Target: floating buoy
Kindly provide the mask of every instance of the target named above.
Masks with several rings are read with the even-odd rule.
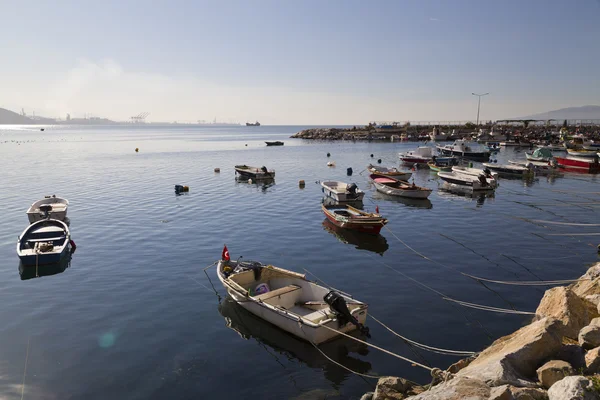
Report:
[[[335,166],[335,163],[330,161],[331,162],[327,162],[327,166],[332,167],[330,166]]]
[[[353,169],[350,167],[348,167],[347,170],[347,175],[350,176],[353,174]]]
[[[374,154],[370,154],[370,157],[373,158],[374,156]]]
[[[327,156],[328,157],[330,157],[330,153],[328,151]]]
[[[380,165],[382,161],[383,160],[379,159],[377,161]]]
[[[219,173],[220,172],[220,168],[215,168],[214,171],[215,173]]]
[[[305,186],[305,181],[303,180],[299,180],[299,186],[300,188],[304,188]]]
[[[250,177],[250,179],[248,179],[248,183],[251,184],[253,183],[253,181]]]
[[[135,148],[135,151],[136,153],[139,152],[139,148]]]
[[[71,254],[73,254],[75,252],[77,247],[74,241],[72,239],[70,240],[69,241],[69,242],[71,246]]]
[[[245,144],[246,148],[248,145],[249,144]]]
[[[43,132],[43,131],[46,129],[42,128],[39,130]]]
[[[175,185],[175,191],[176,193],[189,192],[189,187],[187,186],[179,185]]]

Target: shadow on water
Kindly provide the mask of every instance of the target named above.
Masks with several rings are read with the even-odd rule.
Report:
[[[67,253],[62,259],[59,263],[51,264],[44,265],[37,268],[34,266],[24,266],[20,261],[19,264],[18,269],[21,280],[26,280],[38,277],[49,276],[58,274],[63,273],[66,269],[70,267],[72,257],[72,253]]]
[[[322,197],[322,202],[325,206],[344,205],[348,205],[360,210],[364,210],[364,204],[362,200],[356,201],[347,201],[341,202],[334,199],[330,197],[324,197],[323,199]]]
[[[388,195],[377,191],[373,193],[372,198],[374,200],[381,200],[393,202],[402,204],[408,207],[420,208],[427,209],[431,209],[433,206],[432,202],[428,199],[414,199]]]
[[[474,191],[470,188],[459,185],[451,184],[444,182],[439,188],[441,197],[446,197],[442,194],[450,194],[458,196],[467,199],[476,200],[478,206],[481,206],[485,203],[486,199],[493,199],[495,196],[495,191],[492,190],[488,191]]]
[[[278,353],[286,359],[297,359],[311,368],[323,369],[325,378],[338,387],[351,373],[326,359],[322,354],[309,343],[295,337],[267,322],[257,317],[236,303],[229,297],[219,304],[219,312],[224,318],[227,327],[237,332],[242,339],[249,340],[253,339],[263,346],[266,352],[277,358]],[[372,369],[370,363],[348,355],[353,352],[365,357],[369,352],[368,346],[347,338],[339,338],[319,345],[319,348],[333,360],[357,372],[366,373]]]
[[[380,234],[375,235],[346,229],[336,226],[326,218],[325,218],[322,224],[324,229],[325,230],[333,235],[341,242],[347,244],[354,245],[356,249],[370,251],[382,255],[388,250],[389,246],[385,237]]]

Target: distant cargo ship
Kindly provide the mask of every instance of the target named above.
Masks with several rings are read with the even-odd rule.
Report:
[[[255,123],[248,123],[247,121],[246,126],[260,126],[260,124],[257,120]]]

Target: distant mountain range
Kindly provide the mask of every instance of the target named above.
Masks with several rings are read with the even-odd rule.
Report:
[[[565,108],[532,115],[524,117],[514,118],[509,119],[522,119],[545,120],[551,119],[560,120],[589,120],[596,119],[600,120],[600,106],[594,105],[585,105],[587,106]]]

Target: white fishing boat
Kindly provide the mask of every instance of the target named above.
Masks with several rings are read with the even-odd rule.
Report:
[[[498,173],[503,175],[522,176],[534,176],[534,168],[533,164],[529,163],[524,166],[509,164],[483,163],[482,165],[490,170]]]
[[[365,336],[370,337],[368,330],[364,325],[367,317],[368,305],[340,291],[332,290],[306,279],[305,275],[273,266],[251,261],[242,262],[229,260],[229,254],[226,247],[223,252],[224,256],[218,263],[218,277],[232,299],[245,309],[260,318],[301,339],[317,344],[325,342],[339,336],[341,332],[345,333],[359,329]]]
[[[508,160],[508,163],[514,165],[524,167],[528,165],[533,165],[535,174],[540,175],[547,175],[559,172],[558,171],[557,164],[554,160],[550,162],[536,161],[518,161]]]
[[[453,172],[438,172],[439,177],[450,185],[474,191],[493,191],[497,187],[497,183],[495,179],[481,174],[479,176],[452,171]]]
[[[32,204],[26,212],[30,223],[32,223],[49,218],[59,220],[64,222],[66,220],[69,201],[63,198],[53,196],[45,196],[45,198],[37,201]]]
[[[452,172],[462,174],[471,175],[477,177],[482,176],[486,177],[492,186],[496,187],[497,185],[498,172],[493,172],[488,169],[482,169],[469,167],[459,166],[452,166]]]
[[[411,150],[404,153],[399,153],[399,157],[401,161],[407,164],[411,164],[418,163],[425,164],[430,161],[435,154],[432,147],[422,146],[414,150]]]
[[[322,190],[325,195],[339,202],[353,202],[362,201],[365,193],[357,187],[355,183],[348,184],[348,183],[337,181],[325,181],[321,182]]]
[[[35,222],[26,228],[18,239],[16,249],[19,257],[23,266],[37,266],[57,263],[67,254],[71,247],[70,232],[68,226],[62,221],[54,219],[45,219],[40,221]]]
[[[488,161],[490,156],[490,151],[487,147],[480,144],[480,143],[460,139],[451,144],[447,144],[442,146],[438,145],[437,148],[440,153],[444,155],[457,156],[478,161]]]
[[[391,177],[377,174],[371,174],[370,178],[379,192],[389,195],[415,199],[426,199],[431,194],[432,190],[428,188],[418,186]]]
[[[567,149],[567,153],[572,156],[581,157],[596,157],[597,155],[597,151],[595,150],[575,149]]]

